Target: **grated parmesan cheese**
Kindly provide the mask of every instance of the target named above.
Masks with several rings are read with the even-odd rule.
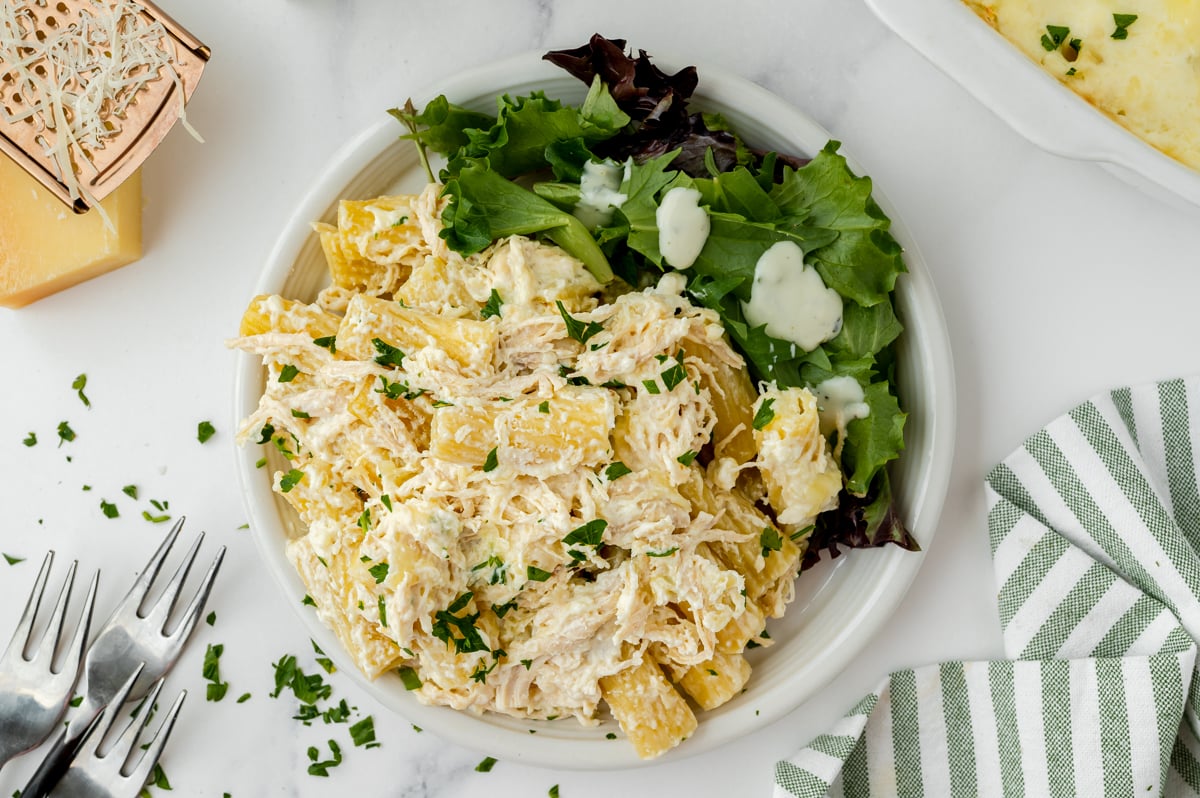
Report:
[[[68,189],[72,201],[81,198],[105,215],[78,175],[95,171],[93,155],[121,132],[121,122],[141,91],[162,76],[174,81],[179,99],[178,119],[196,140],[203,140],[186,119],[181,79],[174,67],[169,35],[159,21],[149,19],[143,6],[129,0],[88,0],[77,16],[66,25],[64,4],[57,4],[58,18],[48,14],[42,25],[32,2],[0,2],[0,80],[12,85],[5,91],[12,103],[0,103],[0,117],[8,124],[28,123],[36,126],[36,140],[57,170],[56,178]]]

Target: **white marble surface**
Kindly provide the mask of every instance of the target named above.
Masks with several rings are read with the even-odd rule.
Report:
[[[28,559],[11,567],[0,560],[0,635],[8,635],[45,549],[103,571],[98,615],[113,606],[163,530],[139,517],[152,497],[189,516],[188,529],[208,532],[205,554],[224,544],[230,552],[212,604],[217,622],[202,626],[167,686],[191,694],[163,763],[178,796],[542,796],[557,783],[562,797],[767,795],[773,764],[832,723],[891,669],[949,658],[997,656],[1001,651],[987,550],[982,481],[985,471],[1049,418],[1105,387],[1195,372],[1195,298],[1200,295],[1200,213],[1177,210],[1137,193],[1094,165],[1049,156],[1028,144],[881,26],[857,0],[783,0],[748,3],[551,2],[547,0],[421,3],[314,0],[162,0],[162,5],[213,49],[213,59],[190,108],[190,118],[208,141],[200,145],[176,129],[145,167],[145,257],[136,264],[17,312],[0,310],[0,552]],[[232,356],[225,348],[272,242],[304,188],[336,149],[395,104],[447,74],[518,52],[579,45],[594,31],[736,71],[803,108],[841,139],[893,201],[916,238],[938,285],[955,350],[959,414],[955,473],[937,537],[914,586],[883,633],[819,697],[770,727],[704,756],[631,771],[588,773],[498,763],[490,774],[473,772],[484,753],[445,742],[377,708],[342,675],[329,677],[336,694],[374,718],[381,748],[351,747],[346,728],[293,722],[294,700],[271,700],[273,660],[292,652],[312,671],[311,649],[300,622],[267,581],[248,533],[233,469]],[[205,702],[200,663],[207,643],[224,643],[220,669],[231,694],[221,703]],[[346,759],[326,780],[306,774],[306,748],[340,742]],[[0,770],[0,796],[18,790],[33,764],[28,756]],[[218,435],[202,447],[195,438],[197,421],[213,421]],[[69,387],[80,372],[88,374],[88,410]],[[56,425],[66,419],[79,435],[56,449]],[[101,498],[117,503],[121,517],[107,520],[98,509]],[[137,502],[119,492],[131,482],[140,488]],[[41,442],[29,449],[20,442],[32,430]]]

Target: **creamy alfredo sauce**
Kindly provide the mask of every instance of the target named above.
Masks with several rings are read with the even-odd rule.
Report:
[[[592,161],[586,162],[580,181],[581,197],[574,210],[574,215],[590,229],[611,223],[614,209],[620,207],[627,199],[626,195],[618,191],[623,180],[624,167],[609,160],[598,162]]]
[[[676,187],[666,193],[656,211],[656,223],[659,229],[659,248],[665,262],[678,269],[686,269],[694,263],[705,243],[710,231],[710,221],[706,210],[699,206],[700,192],[694,188]]]
[[[826,286],[817,271],[804,263],[803,251],[793,242],[783,241],[773,245],[757,260],[749,302],[741,303],[748,323],[755,327],[765,324],[767,333],[773,337],[792,342],[806,351],[811,351],[824,341],[831,339],[841,330],[843,305],[840,295]]]

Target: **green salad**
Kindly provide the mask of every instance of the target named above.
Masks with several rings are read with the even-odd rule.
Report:
[[[690,268],[683,271],[691,300],[717,312],[754,378],[786,387],[815,387],[834,377],[850,377],[860,385],[869,413],[848,423],[838,449],[845,478],[838,507],[819,516],[803,565],[813,565],[823,550],[836,557],[840,547],[866,547],[894,543],[909,549],[919,548],[895,511],[886,465],[902,453],[905,418],[895,391],[896,341],[903,330],[892,301],[897,277],[906,270],[899,245],[889,231],[890,221],[871,197],[871,179],[853,175],[834,140],[809,158],[758,150],[743,141],[721,116],[692,110],[688,105],[698,81],[694,66],[670,76],[657,68],[643,50],[635,57],[625,52],[625,41],[595,36],[583,47],[547,53],[545,59],[565,69],[589,86],[584,102],[574,107],[535,91],[528,96],[500,96],[494,116],[462,108],[439,96],[419,111],[411,103],[390,112],[407,127],[432,181],[428,150],[444,155],[447,163],[436,177],[444,184],[443,237],[450,248],[464,255],[481,251],[497,239],[516,234],[545,237],[579,259],[597,279],[643,287],[671,269],[660,250],[659,207],[668,192],[681,187],[697,191],[710,231]],[[756,265],[765,252],[778,242],[792,242],[844,304],[839,332],[808,351],[747,321],[742,304],[750,300]],[[588,164],[618,166],[620,204],[599,215],[582,213]]]

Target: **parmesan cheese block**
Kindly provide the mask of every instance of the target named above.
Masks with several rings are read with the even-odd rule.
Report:
[[[1120,124],[1166,154],[1195,169],[1200,169],[1200,0],[966,0],[981,17],[1056,78]]]
[[[0,306],[17,308],[138,259],[141,255],[141,172],[136,172],[100,204],[111,220],[112,230],[107,227],[103,218],[95,209],[81,216],[74,213],[9,158],[0,156]]]

